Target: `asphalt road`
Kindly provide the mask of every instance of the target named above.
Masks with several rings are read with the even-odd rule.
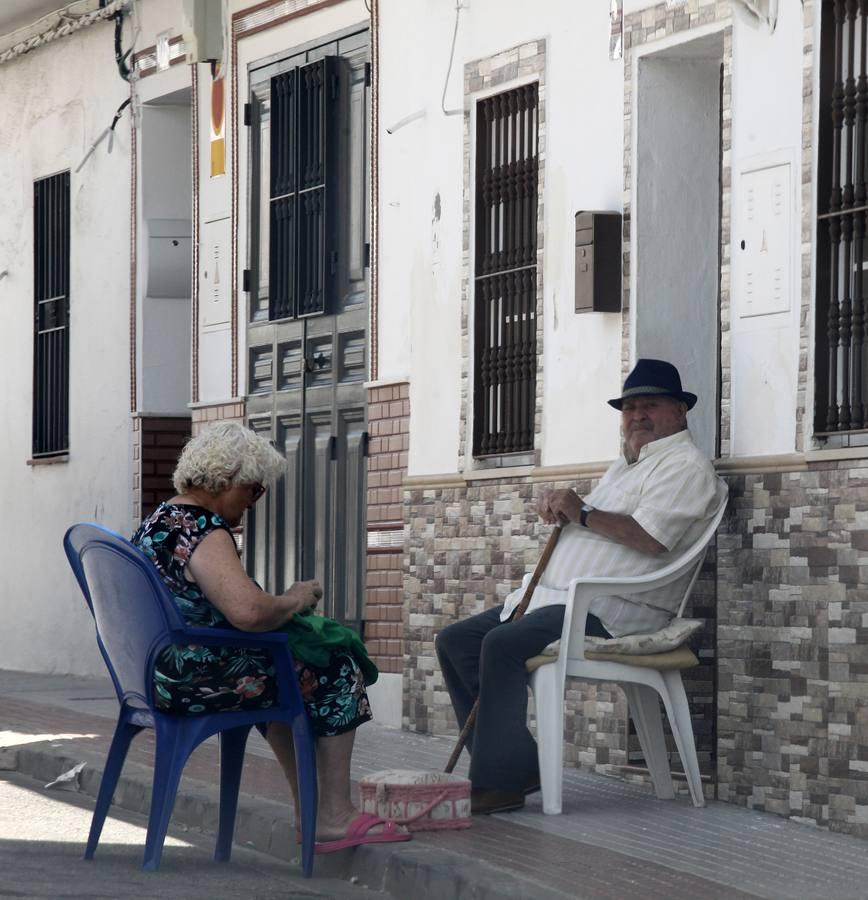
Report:
[[[140,870],[147,823],[144,817],[128,814],[107,820],[94,861],[87,862],[81,859],[94,803],[76,793],[47,790],[39,783],[13,772],[0,772],[0,896],[38,900],[117,898],[134,897],[138,900],[231,900],[270,900],[274,898],[328,898],[332,900],[380,900],[385,894],[337,880],[322,878],[304,879],[297,867],[243,848],[234,848],[230,864],[213,863],[213,836],[176,832],[167,839],[159,872],[147,873]]]

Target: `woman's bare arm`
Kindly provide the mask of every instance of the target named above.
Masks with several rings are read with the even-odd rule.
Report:
[[[282,595],[274,595],[263,591],[251,580],[242,567],[234,541],[228,532],[219,528],[207,535],[197,546],[186,567],[209,601],[215,605],[232,625],[240,630],[253,632],[266,631],[279,627],[296,614],[315,606],[322,596],[322,589],[317,581],[298,582]]]

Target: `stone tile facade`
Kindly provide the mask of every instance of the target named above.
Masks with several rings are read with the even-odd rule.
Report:
[[[719,537],[718,596],[718,793],[721,798],[747,806],[811,821],[868,838],[868,555],[868,461],[847,460],[811,465],[804,470],[730,476],[731,511]]]
[[[406,472],[409,440],[409,385],[405,383],[377,384],[369,388],[368,403],[369,454],[368,461],[368,535],[367,574],[364,635],[368,649],[381,671],[388,673],[400,673],[403,669],[403,622],[402,560],[404,527],[401,483]]]
[[[730,489],[730,506],[693,594],[689,614],[707,621],[696,648],[703,664],[685,677],[707,795],[868,838],[868,459],[788,464],[762,473],[734,462],[720,466]],[[526,478],[489,482],[406,480],[403,500],[408,524],[404,568],[406,604],[405,727],[435,734],[455,733],[455,723],[433,650],[433,637],[444,625],[495,604],[533,567],[546,537],[531,509],[538,482],[588,491],[599,477],[593,473],[547,479],[543,469]],[[633,778],[644,778],[635,737],[629,732],[623,695],[615,686],[571,684],[568,689],[565,734],[567,763]]]

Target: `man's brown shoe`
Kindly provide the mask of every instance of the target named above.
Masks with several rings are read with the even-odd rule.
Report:
[[[493,789],[474,789],[471,793],[471,814],[476,815],[487,815],[518,810],[525,806],[524,792],[519,791],[512,791]]]

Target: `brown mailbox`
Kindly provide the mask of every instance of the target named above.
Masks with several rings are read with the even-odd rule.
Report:
[[[575,215],[575,312],[619,312],[621,308],[621,242],[622,220],[621,214],[612,212],[580,211]]]

